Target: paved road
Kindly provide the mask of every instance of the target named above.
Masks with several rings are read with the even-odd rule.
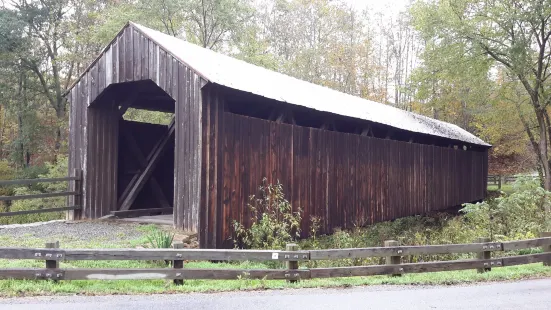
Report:
[[[75,309],[79,310],[118,309],[138,310],[153,309],[226,309],[253,310],[315,309],[452,309],[551,309],[551,279],[544,279],[505,283],[493,283],[470,286],[430,287],[395,286],[377,286],[340,289],[312,289],[253,292],[244,292],[205,294],[156,295],[146,296],[113,296],[91,297],[78,296],[64,297],[49,297],[6,299],[0,299],[0,309],[25,309],[56,310]]]

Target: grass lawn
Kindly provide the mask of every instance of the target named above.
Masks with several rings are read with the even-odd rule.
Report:
[[[253,290],[299,288],[336,287],[346,287],[364,285],[447,285],[491,281],[507,281],[551,276],[551,267],[545,267],[541,264],[532,264],[530,265],[498,268],[494,268],[491,272],[479,274],[474,270],[417,274],[407,274],[400,277],[379,276],[304,280],[296,284],[290,284],[280,280],[252,280],[248,279],[232,280],[188,280],[181,286],[176,286],[167,280],[127,280],[105,281],[94,280],[64,281],[57,283],[49,281],[19,280],[0,280],[0,297],[5,297],[65,294],[97,295],[114,294],[139,294],[205,292],[214,292],[240,290]],[[204,262],[189,262],[186,267],[195,268],[267,268],[263,264],[244,262],[240,264],[216,264]],[[146,267],[144,263],[130,262],[80,262],[71,265],[75,267],[90,267],[129,268]],[[1,262],[0,268],[9,267],[40,267],[42,263],[9,263]]]
[[[506,193],[510,194],[514,191],[513,188],[513,184],[502,184],[501,188],[501,192],[502,191]],[[498,190],[498,186],[496,185],[488,185],[487,188],[488,191],[496,191]]]
[[[517,280],[526,278],[551,277],[551,267],[544,267],[541,263],[522,266],[495,268],[490,272],[479,275],[475,270],[414,274],[407,274],[401,277],[377,276],[304,280],[296,284],[289,284],[284,281],[276,280],[252,280],[248,279],[230,280],[187,280],[183,286],[176,286],[167,280],[124,280],[102,281],[98,280],[64,281],[57,283],[49,281],[0,280],[0,297],[29,296],[63,294],[78,294],[91,295],[114,294],[143,294],[166,293],[203,292],[213,292],[239,290],[249,290],[328,287],[345,287],[363,285],[379,285],[383,284],[398,285],[445,285],[489,281]],[[139,261],[72,261],[60,263],[61,268],[158,268],[163,266],[159,263]],[[86,243],[69,238],[60,240],[61,248],[100,248],[109,247],[116,248],[135,247],[146,243],[145,238],[133,240],[124,240],[107,243],[101,240]],[[184,268],[209,268],[264,269],[269,267],[262,263],[252,262],[230,263],[188,262]],[[42,247],[46,239],[28,236],[12,237],[0,236],[0,245],[6,247]],[[15,268],[44,267],[44,261],[24,260],[0,260],[0,268]],[[148,225],[137,228],[147,232],[154,231],[157,227]]]

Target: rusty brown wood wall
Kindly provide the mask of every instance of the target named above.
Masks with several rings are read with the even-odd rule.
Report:
[[[70,169],[79,168],[83,170],[84,206],[82,214],[74,213],[72,218],[95,218],[107,215],[109,211],[116,209],[117,184],[116,180],[117,162],[116,157],[118,132],[117,128],[120,117],[117,110],[118,106],[123,101],[139,94],[140,88],[125,88],[125,93],[117,92],[116,86],[138,81],[151,80],[175,100],[176,127],[175,140],[176,148],[174,186],[175,227],[193,231],[198,231],[199,191],[201,164],[201,88],[206,82],[170,54],[129,24],[117,36],[72,88],[68,98],[70,102]]]
[[[208,119],[220,118],[216,126],[210,126],[212,131],[203,133],[210,137],[211,145],[203,150],[211,153],[209,166],[204,166],[204,172],[208,173],[205,199],[212,201],[205,210],[203,220],[206,230],[202,232],[202,246],[207,247],[231,246],[232,222],[236,220],[249,225],[250,215],[246,207],[249,195],[255,194],[264,176],[272,183],[279,181],[283,184],[287,198],[293,206],[302,208],[304,213],[302,224],[303,232],[307,232],[311,215],[321,218],[321,233],[331,233],[336,227],[347,228],[445,209],[484,198],[487,169],[487,151],[468,151],[347,134],[272,122],[228,113],[215,108],[203,115]],[[214,107],[220,103],[213,94],[210,105]],[[215,162],[211,159],[216,152],[219,156]]]

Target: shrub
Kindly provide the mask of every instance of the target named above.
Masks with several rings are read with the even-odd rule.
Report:
[[[264,178],[259,188],[257,195],[252,195],[247,206],[251,214],[251,224],[249,229],[241,223],[234,221],[233,224],[235,235],[234,242],[236,247],[243,248],[272,249],[283,249],[287,243],[295,241],[300,237],[300,225],[302,217],[302,212],[300,208],[294,211],[290,203],[286,200],[281,183],[273,184],[268,184],[266,179]]]
[[[469,226],[484,230],[485,234],[494,240],[502,239],[506,236],[523,236],[527,234],[536,236],[542,231],[550,229],[550,215],[549,208],[551,193],[539,186],[538,182],[533,180],[520,178],[513,185],[514,191],[510,194],[504,194],[500,197],[480,203],[472,204],[466,204],[462,210],[465,214]]]
[[[7,161],[3,160],[1,161],[0,162],[0,180],[12,180],[15,174],[14,170],[10,167]],[[13,187],[6,186],[2,186],[1,188],[0,186],[0,196],[9,196],[13,195]],[[0,212],[4,212],[7,211],[8,207],[7,202],[3,201],[0,201]]]

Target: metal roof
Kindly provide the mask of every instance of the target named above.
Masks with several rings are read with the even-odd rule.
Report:
[[[210,82],[238,90],[251,93],[279,101],[312,109],[374,122],[413,132],[442,137],[485,146],[491,146],[484,141],[463,129],[455,125],[403,110],[384,104],[364,99],[301,80],[248,63],[201,47],[177,38],[134,23],[130,24]]]

